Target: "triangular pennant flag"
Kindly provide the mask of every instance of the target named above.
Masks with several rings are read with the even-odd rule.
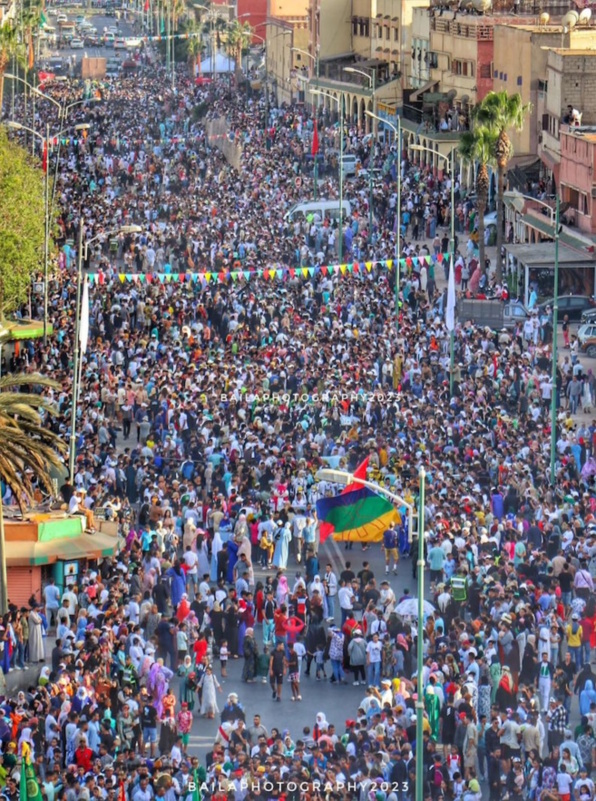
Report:
[[[126,279],[126,278],[125,274],[119,274],[119,279],[121,283],[124,283]]]
[[[179,274],[179,281],[182,283],[184,283],[186,279],[186,274]]]
[[[283,269],[279,269],[275,272],[277,273],[277,277],[278,279],[282,279],[283,277],[284,271]]]
[[[211,273],[207,272],[204,276],[207,283],[209,283],[211,279]]]
[[[133,281],[133,275],[131,274],[126,274],[125,277],[126,277],[126,281],[130,283],[131,282]]]
[[[304,267],[302,269],[302,273],[305,279],[306,278],[308,277],[308,268]]]
[[[419,256],[418,259],[420,267],[425,265],[425,257],[423,256]]]
[[[169,283],[173,280],[173,275],[170,273],[169,273],[165,275],[165,280],[168,284]]]
[[[438,255],[437,253],[437,261],[440,263],[442,263],[443,259],[443,254],[439,253]]]
[[[412,259],[409,257],[408,256],[405,260],[406,263],[408,267],[411,267],[412,265]]]
[[[354,267],[353,263],[347,265],[347,269],[349,273],[353,273]]]
[[[218,276],[219,280],[221,283],[225,283],[225,281],[226,275],[224,271],[221,271]]]
[[[321,272],[326,276],[328,272],[328,270],[327,266],[321,266]]]
[[[273,269],[268,271],[269,276],[272,281],[276,276],[276,270]]]
[[[234,271],[232,271],[231,274],[232,281],[235,282],[238,280],[238,272]]]
[[[143,273],[139,273],[141,274],[138,274],[140,284],[145,283],[146,277],[147,276]]]
[[[244,277],[247,281],[250,280],[251,274],[251,272],[249,271],[244,271],[243,276],[244,274]]]
[[[340,269],[343,275],[347,274],[346,273],[347,268],[345,264],[341,264],[343,265],[340,265]]]
[[[313,277],[315,273],[315,271],[314,267],[310,267],[312,268],[308,268],[308,272],[311,278],[312,277]]]
[[[392,270],[393,266],[393,260],[389,259],[390,260],[386,260],[386,265],[389,270]]]
[[[295,277],[296,271],[294,268],[289,268],[289,272],[290,276],[292,279]]]
[[[429,267],[432,262],[431,256],[427,254],[426,257],[426,263]]]
[[[353,265],[353,272],[357,274],[358,274],[360,269],[360,265],[356,262]]]
[[[263,270],[261,269],[257,269],[256,274],[257,272],[257,277],[260,278],[263,276]]]
[[[336,275],[339,273],[340,269],[340,265],[334,265],[333,268],[333,270]]]
[[[365,263],[366,269],[369,272],[371,272],[373,264],[371,261]]]
[[[146,280],[150,285],[154,280],[154,276],[150,274],[147,274],[146,276]]]
[[[89,281],[89,285],[91,286],[94,284],[96,276],[94,275],[96,274],[88,274]]]

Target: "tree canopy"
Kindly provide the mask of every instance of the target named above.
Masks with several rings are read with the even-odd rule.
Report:
[[[45,223],[44,190],[44,177],[38,163],[18,144],[8,139],[5,131],[0,129],[0,317],[16,308],[27,299],[32,275],[38,270],[43,256]]]

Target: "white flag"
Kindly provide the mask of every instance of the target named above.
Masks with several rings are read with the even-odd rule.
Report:
[[[453,254],[450,261],[450,267],[448,281],[447,300],[445,320],[448,331],[453,331],[455,327],[455,309],[456,305],[455,282],[454,275]]]
[[[89,333],[89,301],[88,282],[86,278],[84,281],[82,301],[81,312],[79,336],[80,348],[82,354],[85,354],[87,349]]]

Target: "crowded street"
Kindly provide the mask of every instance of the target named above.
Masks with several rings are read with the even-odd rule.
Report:
[[[73,447],[74,475],[64,468],[57,504],[84,518],[90,534],[116,522],[119,543],[114,555],[88,561],[71,584],[45,583],[23,609],[12,604],[0,627],[3,673],[22,688],[2,699],[0,785],[7,801],[24,798],[19,760],[29,753],[46,800],[211,801],[415,801],[416,760],[423,760],[422,801],[571,801],[594,801],[596,676],[591,667],[596,643],[596,431],[593,366],[561,332],[556,386],[551,382],[552,316],[532,309],[514,329],[498,331],[459,318],[450,355],[448,267],[452,263],[456,292],[505,299],[507,276],[497,281],[495,248],[478,264],[476,208],[454,175],[436,175],[387,137],[374,142],[348,118],[342,131],[329,110],[301,104],[278,106],[272,93],[234,86],[234,77],[195,82],[184,63],[167,75],[149,41],[139,52],[134,74],[88,82],[72,78],[48,82],[35,106],[35,129],[68,132],[52,140],[46,158],[56,222],[48,306],[53,332],[46,340],[29,340],[2,363],[2,372],[48,375],[57,385],[39,389],[53,406],[43,423]],[[333,534],[318,513],[344,489],[320,470],[355,472],[392,495],[391,521],[373,536],[346,495],[347,523]],[[424,519],[424,620],[417,620],[419,520]],[[362,166],[343,182],[338,174],[337,146]],[[31,113],[17,95],[3,110],[30,127]],[[551,485],[551,397],[558,396],[554,481]],[[43,292],[18,314],[44,319]],[[416,742],[416,700],[424,701],[423,743]],[[19,509],[19,499],[3,484],[5,513]],[[25,143],[26,132],[13,126],[10,136]],[[315,189],[312,161],[322,156]]]

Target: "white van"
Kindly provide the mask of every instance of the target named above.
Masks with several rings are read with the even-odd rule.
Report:
[[[318,216],[322,223],[326,219],[339,219],[339,201],[318,200],[296,204],[284,215],[284,219],[289,222],[293,222],[297,218],[302,219],[311,214]],[[351,216],[351,205],[349,201],[343,199],[342,206],[342,213],[344,218]]]

